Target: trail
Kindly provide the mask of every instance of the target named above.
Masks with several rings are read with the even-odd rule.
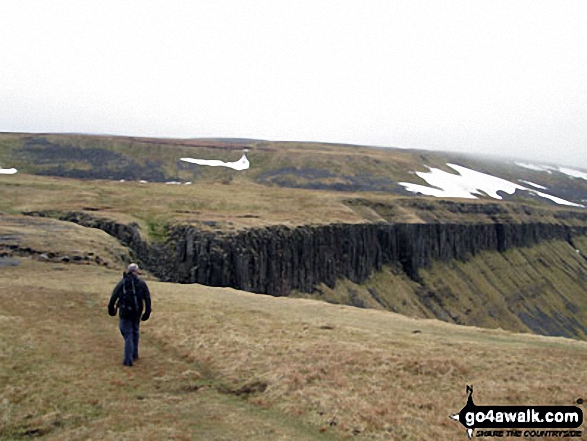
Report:
[[[123,341],[118,329],[118,318],[108,317],[105,306],[108,292],[103,281],[96,280],[103,294],[98,298],[94,292],[96,284],[86,293],[69,286],[55,287],[63,283],[63,272],[57,271],[36,274],[24,265],[0,271],[0,303],[2,307],[0,315],[0,439],[27,439],[40,436],[44,439],[157,440],[165,439],[248,440],[294,440],[331,439],[328,435],[320,433],[317,427],[308,427],[296,420],[250,403],[245,398],[221,392],[221,380],[202,373],[198,366],[151,336],[150,322],[144,322],[141,327],[140,358],[131,369],[122,366]],[[76,273],[71,284],[81,285]]]

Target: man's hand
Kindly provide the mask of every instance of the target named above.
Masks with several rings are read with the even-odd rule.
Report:
[[[146,312],[142,315],[141,320],[142,321],[146,321],[148,320],[150,316],[150,312]]]
[[[108,308],[108,312],[110,316],[115,316],[117,312],[116,308],[114,306],[110,307],[110,305]]]

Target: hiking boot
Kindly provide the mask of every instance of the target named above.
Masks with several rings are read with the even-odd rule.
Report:
[[[133,365],[133,363],[131,362],[123,362],[124,367],[125,366],[132,367]]]

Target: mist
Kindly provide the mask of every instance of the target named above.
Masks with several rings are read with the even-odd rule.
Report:
[[[4,1],[0,7],[0,131],[90,133],[181,138],[226,137],[297,141],[314,141],[489,154],[587,168],[586,147],[587,82],[587,3],[580,1],[489,1],[407,2],[311,1],[241,1],[116,2],[112,1]]]

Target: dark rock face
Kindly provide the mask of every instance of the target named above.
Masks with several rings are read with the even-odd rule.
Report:
[[[434,260],[467,259],[480,251],[491,250],[502,252],[511,248],[535,245],[541,241],[557,239],[571,242],[573,234],[586,234],[587,227],[570,227],[558,224],[389,224],[338,224],[290,228],[285,226],[256,228],[234,233],[204,231],[191,226],[173,227],[165,244],[149,244],[141,238],[137,225],[124,225],[108,220],[96,219],[85,213],[67,213],[61,219],[100,229],[117,238],[130,249],[134,256],[146,268],[163,281],[231,287],[252,292],[283,296],[294,290],[312,292],[317,284],[323,283],[333,288],[338,278],[346,278],[359,284],[385,264],[400,264],[408,276],[417,281],[419,268],[426,267]]]
[[[263,229],[253,229],[231,235],[221,236],[212,233],[197,231],[189,227],[174,232],[178,267],[178,282],[201,283],[214,286],[229,286],[249,291],[277,295],[286,295],[293,289],[311,292],[316,284],[323,282],[332,287],[340,276],[358,282],[362,281],[374,270],[380,268],[383,262],[381,248],[378,243],[376,231],[367,225],[338,225],[330,225],[321,227],[301,227],[292,229],[280,226]]]
[[[543,240],[559,239],[570,240],[573,234],[582,234],[586,230],[550,224],[489,224],[467,225],[444,224],[337,224],[322,226],[306,226],[294,228],[279,226],[261,229],[251,229],[243,232],[221,236],[213,233],[198,231],[190,227],[178,229],[173,234],[177,273],[174,281],[185,283],[197,283],[215,286],[228,286],[249,291],[281,296],[295,289],[310,293],[319,282],[333,287],[337,279],[344,277],[359,284],[385,264],[400,263],[406,273],[414,280],[418,280],[418,269],[427,266],[434,260],[466,259],[483,250],[505,251],[510,248],[533,245]]]

